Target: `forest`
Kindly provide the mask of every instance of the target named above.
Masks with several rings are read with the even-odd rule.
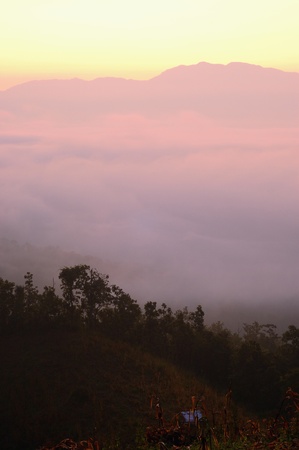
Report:
[[[19,448],[22,437],[10,438],[16,425],[21,432],[23,426],[27,434],[35,429],[36,436],[24,438],[24,449],[42,445],[42,432],[37,430],[39,421],[49,423],[51,414],[43,410],[44,418],[36,417],[30,427],[26,421],[15,422],[22,407],[19,397],[12,401],[8,398],[8,389],[15,389],[9,384],[13,379],[19,387],[14,391],[28,391],[28,396],[34,398],[34,383],[39,383],[37,378],[29,389],[25,381],[30,371],[39,371],[44,359],[50,358],[51,345],[55,350],[55,359],[60,357],[62,366],[67,359],[85,358],[89,351],[90,342],[100,342],[116,354],[127,355],[134,351],[130,364],[135,365],[141,354],[184,372],[191,379],[200,379],[203,386],[210,386],[221,395],[232,391],[234,403],[248,414],[258,418],[277,414],[285,394],[290,388],[292,392],[299,392],[299,329],[291,323],[283,334],[278,334],[276,324],[244,323],[242,333],[235,333],[226,328],[220,320],[209,326],[205,326],[204,311],[199,303],[193,312],[186,307],[174,310],[164,303],[149,300],[141,307],[136,300],[118,286],[111,284],[108,276],[87,265],[78,265],[62,268],[59,273],[60,287],[58,291],[54,286],[45,286],[42,292],[35,286],[33,274],[27,272],[22,285],[0,278],[0,322],[1,356],[3,367],[1,373],[0,444],[7,449]],[[114,363],[102,356],[99,363],[108,376],[109,370],[115,370]],[[63,438],[64,426],[49,433],[48,438]],[[150,396],[152,390],[163,397],[163,392],[150,380],[151,387],[145,395]],[[43,373],[45,386],[51,383],[52,367]],[[32,356],[42,341],[45,352],[44,356]],[[75,433],[78,438],[82,438],[88,427],[80,426]],[[87,394],[76,388],[76,397],[92,396],[90,387]],[[99,357],[93,354],[91,372]],[[26,366],[25,347],[31,368]],[[95,412],[90,420],[94,423],[97,408],[93,407]],[[27,368],[18,365],[21,358]],[[63,381],[59,381],[59,389],[63,390]],[[60,370],[59,363],[55,360],[55,367]],[[64,350],[64,357],[57,355]],[[52,414],[56,407],[52,403]],[[73,427],[68,425],[70,434]],[[127,445],[121,448],[132,448]],[[190,386],[188,394],[192,394]]]

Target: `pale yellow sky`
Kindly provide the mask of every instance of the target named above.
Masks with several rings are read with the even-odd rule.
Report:
[[[88,79],[104,76],[117,76],[139,79],[151,78],[164,70],[181,64],[190,65],[202,61],[225,64],[234,61],[244,62],[291,71],[299,72],[299,24],[299,0],[208,0],[126,0],[11,0],[1,7],[0,24],[0,48],[1,52],[0,89],[4,89],[12,85],[29,79],[78,77]]]

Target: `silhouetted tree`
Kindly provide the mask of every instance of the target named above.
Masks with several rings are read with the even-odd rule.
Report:
[[[88,326],[95,326],[98,322],[100,318],[100,311],[105,305],[111,301],[109,282],[109,276],[101,274],[96,270],[87,265],[79,265],[71,267],[64,267],[60,272],[59,277],[61,281],[61,287],[64,299],[69,310],[73,315],[79,312]]]
[[[1,333],[7,330],[10,324],[14,308],[14,292],[15,284],[4,279],[0,278],[0,333]]]
[[[33,282],[33,275],[28,271],[24,277],[25,278],[24,293],[24,315],[27,326],[32,324],[37,318],[38,314],[39,294],[38,289]]]
[[[57,295],[53,286],[45,286],[43,291],[39,299],[39,305],[38,316],[40,325],[43,327],[47,326],[47,327],[55,325],[56,326],[62,324],[64,317],[63,303],[61,298]]]
[[[122,289],[115,285],[112,285],[110,292],[110,301],[105,308],[103,308],[100,315],[101,321],[101,328],[105,334],[118,339],[129,341],[138,341],[137,339],[140,335],[140,331],[141,309],[136,300],[132,299],[129,294],[125,293]]]
[[[260,324],[256,321],[251,324],[243,323],[244,335],[244,339],[246,342],[253,341],[259,343],[262,348],[271,351],[275,350],[279,344],[279,339],[278,335],[276,331],[277,329],[276,325],[272,324]]]
[[[190,319],[192,326],[196,332],[202,332],[204,328],[204,315],[205,315],[201,305],[198,305],[195,311],[190,313]]]
[[[265,411],[271,408],[275,408],[280,397],[279,386],[279,375],[275,366],[275,361],[272,355],[262,351],[261,346],[255,341],[243,342],[236,354],[234,364],[233,384],[233,389],[236,394],[236,398],[250,408],[256,410]]]

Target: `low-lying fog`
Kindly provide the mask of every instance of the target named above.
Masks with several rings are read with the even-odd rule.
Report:
[[[102,101],[98,88],[97,95],[98,109],[90,99],[84,104],[69,100],[76,97],[74,93],[63,102],[64,88],[49,84],[41,85],[26,85],[0,93],[0,208],[0,276],[21,282],[26,270],[34,273],[37,285],[58,283],[58,271],[62,266],[85,262],[110,275],[111,282],[118,284],[141,303],[150,300],[166,303],[174,308],[202,304],[208,322],[219,320],[236,329],[241,328],[243,322],[257,321],[286,325],[299,322],[299,163],[298,146],[299,140],[298,115],[294,101],[299,99],[298,76],[293,84],[296,96],[288,107],[283,89],[277,93],[274,73],[269,73],[269,90],[262,103],[258,88],[255,96],[246,96],[246,89],[239,93],[226,91],[224,96],[203,92],[196,102],[176,102],[171,109],[169,96],[175,96],[174,81],[155,87],[155,98],[143,97],[145,104],[140,101],[141,86],[127,98],[128,109],[123,96],[109,106],[109,94]],[[250,120],[245,121],[244,102],[250,110]],[[43,105],[41,91],[50,98]],[[235,112],[240,101],[240,120]],[[290,82],[282,85],[290,92]],[[150,83],[143,82],[145,93]],[[263,116],[259,115],[259,104],[263,109]]]

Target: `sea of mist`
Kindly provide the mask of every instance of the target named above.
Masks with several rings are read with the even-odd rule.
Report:
[[[221,320],[238,330],[245,321],[278,322],[283,326],[298,321],[299,314],[299,155],[299,75],[240,64],[224,66],[200,64],[195,66],[174,68],[149,81],[99,79],[89,83],[79,80],[31,82],[0,92],[0,239],[0,276],[20,282],[26,270],[33,272],[39,285],[58,283],[59,269],[65,265],[87,263],[110,275],[111,281],[119,285],[141,303],[149,300],[166,303],[174,308],[202,304],[208,321]]]

